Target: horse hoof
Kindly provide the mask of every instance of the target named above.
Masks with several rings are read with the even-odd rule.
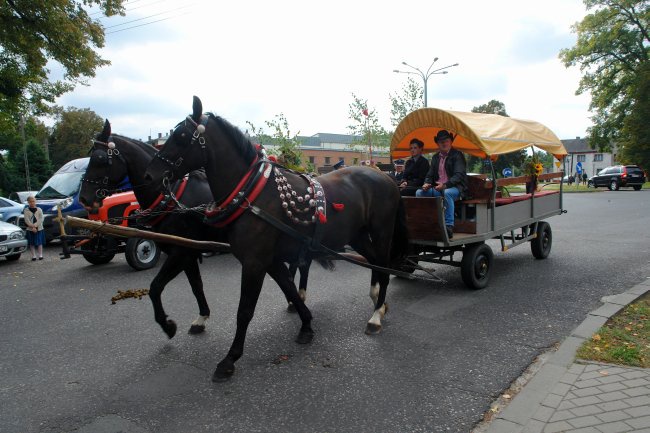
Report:
[[[174,337],[176,333],[177,329],[177,327],[176,323],[172,320],[167,320],[163,328],[164,331],[170,339]]]
[[[190,330],[189,328],[188,334],[194,335],[203,333],[205,330],[205,326],[203,325],[191,325]]]
[[[367,326],[365,332],[368,335],[375,335],[380,333],[383,326],[370,323],[367,323]]]
[[[220,362],[213,374],[212,379],[213,382],[223,382],[227,381],[231,378],[234,373],[234,365],[231,367],[223,367]]]
[[[296,313],[297,311],[295,305],[293,303],[289,303],[287,307],[287,312],[292,313]]]
[[[298,344],[308,344],[312,341],[314,336],[314,332],[311,330],[305,331],[301,330],[295,340]]]

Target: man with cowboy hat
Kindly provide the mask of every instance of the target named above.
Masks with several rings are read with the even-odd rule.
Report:
[[[446,130],[440,130],[434,138],[439,150],[432,158],[431,163],[422,188],[417,190],[416,197],[432,197],[442,196],[444,199],[444,210],[445,222],[447,234],[449,239],[453,238],[454,215],[454,201],[459,199],[464,196],[467,190],[466,165],[465,159],[463,153],[453,148],[452,144],[455,137]]]

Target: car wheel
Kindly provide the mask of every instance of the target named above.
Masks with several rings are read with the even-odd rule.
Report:
[[[5,256],[5,257],[7,261],[16,261],[20,258],[21,254],[13,254],[15,255],[11,255]]]
[[[552,244],[552,231],[550,225],[544,221],[540,221],[537,225],[537,235],[535,239],[531,240],[531,251],[533,255],[536,259],[543,259],[547,258],[550,253]]]
[[[126,246],[125,257],[129,265],[136,270],[145,270],[154,267],[157,263],[161,253],[161,249],[153,240],[138,238],[129,238]]]
[[[596,187],[592,180],[589,180],[587,186],[589,188],[596,188]]]
[[[634,190],[638,191],[642,189],[642,185],[635,185],[633,186]]]
[[[9,219],[8,218],[7,222],[14,225],[18,226],[18,218],[16,217],[14,217]]]
[[[619,189],[619,185],[617,180],[613,179],[615,180],[611,180],[608,187],[611,191],[615,191]]]
[[[491,248],[487,245],[483,243],[475,243],[467,246],[463,253],[461,264],[461,277],[466,286],[472,289],[482,289],[486,287],[490,279],[493,261],[493,253]]]

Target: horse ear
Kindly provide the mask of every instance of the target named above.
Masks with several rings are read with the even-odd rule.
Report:
[[[106,141],[111,134],[111,127],[110,122],[106,118],[105,121],[102,132],[99,135],[98,139],[101,141]]]
[[[196,96],[193,96],[193,110],[192,119],[197,122],[199,121],[203,113],[202,104],[201,100]]]

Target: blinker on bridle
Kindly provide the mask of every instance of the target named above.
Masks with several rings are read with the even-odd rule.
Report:
[[[194,127],[194,131],[192,133],[192,137],[189,145],[192,146],[197,142],[200,144],[203,156],[204,162],[208,161],[205,154],[206,150],[204,134],[208,120],[208,116],[202,115],[200,119],[200,123],[197,123],[189,114],[183,123],[183,127],[187,127],[188,120]],[[182,156],[179,156],[176,161],[172,161],[161,155],[161,152],[156,152],[155,157],[161,160],[174,169],[180,167],[184,160]],[[182,125],[179,123],[176,128],[180,127]],[[163,184],[165,179],[171,180],[166,177],[164,177]]]
[[[103,188],[98,188],[95,192],[95,197],[102,199],[107,197],[115,191],[119,191],[121,187],[127,184],[128,182],[126,177],[112,189],[108,188],[114,186],[109,184],[109,177],[106,176],[100,181],[88,179],[84,176],[81,181],[92,184],[101,186]],[[107,165],[112,166],[112,159],[114,155],[119,158],[126,164],[115,144],[109,136],[107,143],[97,140],[92,139],[93,146],[98,145],[104,146],[107,148],[105,151],[95,148],[96,151],[103,151],[107,156]]]

